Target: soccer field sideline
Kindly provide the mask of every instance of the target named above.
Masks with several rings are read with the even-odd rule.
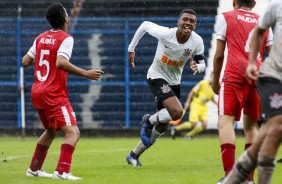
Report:
[[[32,156],[32,154],[28,154],[30,155],[18,155],[5,157],[0,159],[0,162],[10,161],[18,159],[27,158],[31,158]],[[86,153],[93,153],[98,152],[96,153],[100,152],[98,153],[107,152],[120,152],[128,150],[129,149],[127,149],[123,148],[125,149],[121,149],[105,150],[95,150],[83,151]],[[57,155],[61,152],[48,152],[48,155]]]
[[[124,184],[134,183],[139,184],[160,184],[164,183],[179,184],[200,184],[215,183],[222,177],[223,173],[221,162],[219,145],[217,137],[206,137],[196,137],[193,141],[187,141],[180,137],[175,140],[168,138],[160,138],[156,145],[145,152],[140,159],[143,166],[140,168],[135,168],[128,165],[125,160],[127,154],[138,139],[138,137],[130,138],[81,138],[73,157],[73,165],[70,171],[75,175],[83,177],[83,180],[75,183]],[[37,139],[36,137],[29,137],[22,139],[15,137],[0,137],[0,149],[1,153],[0,172],[0,183],[41,183],[45,184],[50,183],[50,179],[42,178],[31,178],[25,176],[25,172],[29,164]],[[56,166],[59,153],[58,151],[63,138],[57,138],[54,142],[50,149],[43,168],[49,172],[53,172]],[[282,166],[278,164],[273,177],[273,183],[279,184],[282,179],[281,173]],[[243,148],[243,138],[239,137],[236,151],[239,155]],[[52,183],[61,183],[66,181],[51,180]],[[282,155],[281,150],[277,155]],[[7,158],[7,161],[2,160]]]

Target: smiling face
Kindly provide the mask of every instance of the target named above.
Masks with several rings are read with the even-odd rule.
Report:
[[[192,31],[196,29],[196,16],[192,14],[188,13],[183,13],[179,19],[178,22],[177,21],[179,31],[183,32],[182,33],[182,34],[189,35],[190,35]]]

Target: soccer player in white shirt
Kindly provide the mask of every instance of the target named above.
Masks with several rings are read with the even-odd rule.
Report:
[[[156,142],[156,141],[167,129],[169,122],[181,118],[183,112],[183,108],[179,100],[180,96],[180,84],[182,72],[187,61],[190,61],[190,67],[195,74],[198,73],[203,72],[205,68],[204,53],[204,46],[202,38],[196,33],[194,31],[196,27],[197,16],[196,12],[190,9],[184,9],[180,14],[177,23],[178,27],[172,28],[163,27],[151,22],[144,21],[137,30],[128,48],[130,62],[132,67],[135,68],[135,55],[134,50],[142,36],[147,33],[158,39],[158,44],[155,56],[153,62],[148,71],[147,76],[148,84],[156,100],[157,106],[157,112],[151,115],[149,114],[145,114],[142,119],[142,123],[143,123],[140,135],[141,140],[133,150],[127,155],[126,159],[128,163],[134,166],[142,166],[139,160],[139,156],[147,149]]]

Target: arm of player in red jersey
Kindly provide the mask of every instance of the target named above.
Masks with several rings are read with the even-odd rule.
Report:
[[[32,63],[33,65],[35,61],[30,55],[26,54],[23,58],[22,61],[22,66],[27,67],[31,65]]]
[[[212,88],[214,93],[217,94],[219,93],[220,85],[220,81],[219,83],[220,77],[220,76],[224,60],[224,55],[226,43],[226,41],[220,40],[218,39],[216,43],[217,43],[216,50],[216,52],[214,56],[213,63],[213,69],[214,67],[213,74],[214,74],[213,79],[211,85],[212,83]]]
[[[60,56],[57,56],[56,66],[61,69],[69,73],[75,74],[76,75],[85,77],[92,80],[98,80],[104,72],[102,70],[96,69],[85,70],[81,68],[77,67],[71,63],[63,56],[59,55]]]

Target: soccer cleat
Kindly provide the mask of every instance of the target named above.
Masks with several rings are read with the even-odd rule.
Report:
[[[32,171],[29,167],[29,169],[27,169],[26,174],[26,176],[33,177],[46,177],[50,178],[53,177],[53,174],[50,174],[46,172],[43,170]]]
[[[171,135],[172,139],[175,139],[176,135],[176,130],[174,126],[172,127],[171,128]]]
[[[83,178],[79,177],[74,176],[70,173],[63,172],[62,174],[58,174],[60,173],[57,171],[55,171],[53,175],[53,179],[57,179],[68,180],[80,180]]]
[[[184,139],[189,140],[193,140],[193,137],[191,136],[186,135],[185,134]]]
[[[131,153],[129,153],[126,158],[127,163],[135,167],[141,167],[142,166],[139,160],[139,158],[134,158],[129,154]]]
[[[276,159],[276,163],[282,163],[282,158],[281,158],[277,160]]]
[[[148,148],[149,147],[152,145],[151,142],[151,135],[153,127],[153,126],[149,121],[149,117],[152,115],[148,114],[145,114],[142,118],[142,126],[140,135],[142,143]]]
[[[224,179],[224,177],[220,179],[217,183],[218,184],[222,184]]]

